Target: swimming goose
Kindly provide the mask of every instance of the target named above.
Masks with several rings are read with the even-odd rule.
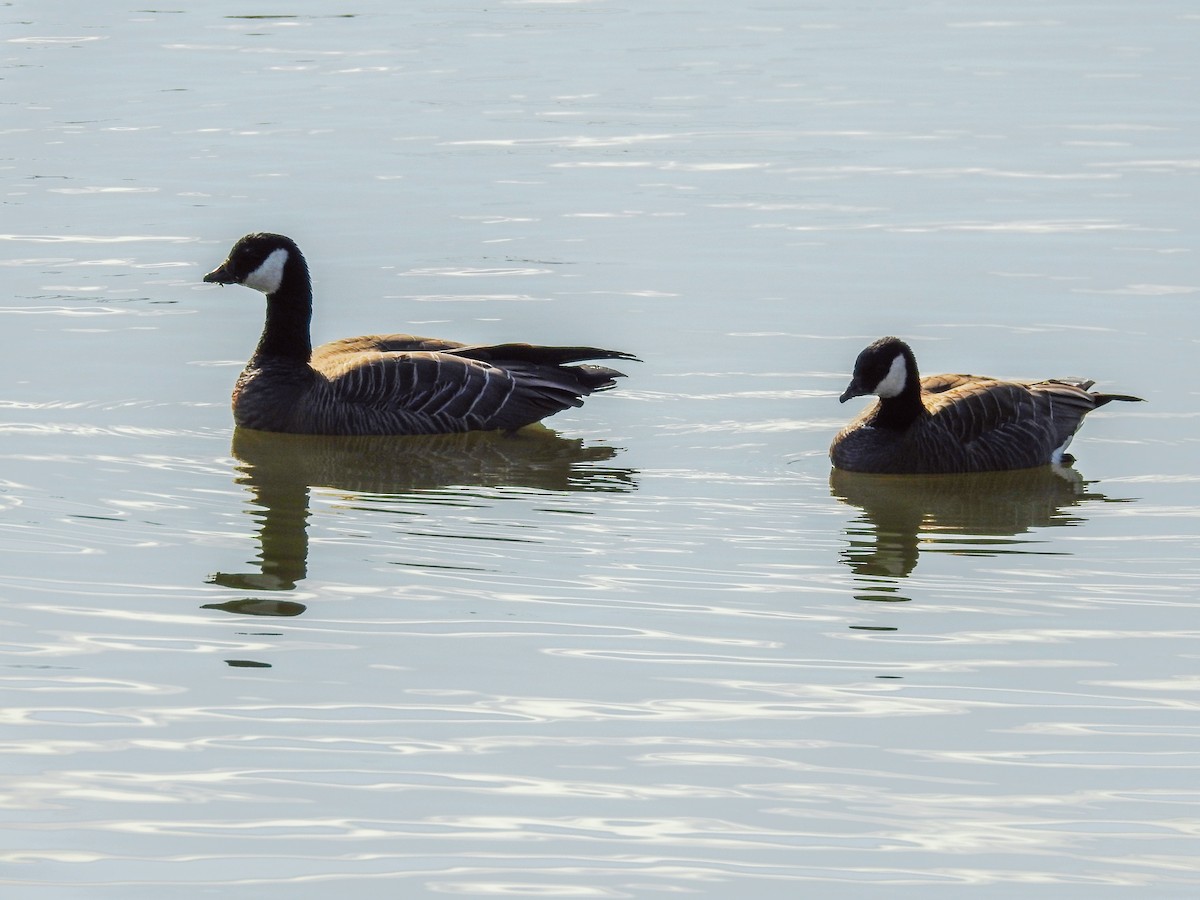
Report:
[[[237,240],[224,263],[204,276],[204,283],[243,284],[267,295],[266,321],[258,346],[236,383],[231,401],[237,425],[264,431],[338,435],[394,435],[433,434],[498,429],[509,433],[569,407],[580,407],[585,396],[614,387],[622,373],[603,366],[566,364],[593,359],[637,359],[630,354],[588,347],[544,347],[525,344],[473,345],[403,334],[373,335],[337,340],[312,349],[310,334],[312,288],[306,261],[294,241],[283,235],[256,232]]]
[[[1093,381],[1048,380],[1036,382],[1005,381],[983,376],[948,374],[920,378],[913,350],[897,337],[882,337],[863,350],[856,360],[852,380],[840,400],[873,394],[880,398],[835,436],[829,452],[834,467],[859,472],[903,474],[965,473],[1029,468],[1064,461],[1064,452],[1088,412],[1111,401],[1141,401],[1135,396],[1090,392]]]

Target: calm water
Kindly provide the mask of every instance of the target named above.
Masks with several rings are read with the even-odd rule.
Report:
[[[1190,2],[783,3],[559,2],[325,4],[294,0],[269,8],[218,2],[158,10],[81,3],[3,6],[3,381],[0,390],[0,880],[5,898],[359,897],[939,897],[1192,898],[1200,888],[1200,597],[1200,399],[1196,386],[1200,14]],[[232,432],[227,393],[261,326],[262,297],[198,280],[248,230],[283,230],[305,248],[316,276],[318,340],[389,329],[474,341],[586,342],[638,353],[621,388],[522,436],[339,441]],[[830,477],[825,447],[858,405],[836,403],[858,349],[885,332],[909,337],[925,368],[1018,376],[1085,375],[1150,402],[1096,413],[1075,443],[1076,470],[948,480]]]

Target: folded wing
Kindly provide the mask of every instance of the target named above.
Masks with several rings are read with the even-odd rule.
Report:
[[[570,407],[582,406],[584,396],[613,387],[621,373],[603,366],[563,364],[589,358],[633,359],[627,354],[593,348],[554,348],[519,344],[471,346],[404,335],[390,335],[351,339],[319,347],[311,363],[325,379],[324,388],[313,395],[309,412],[321,425],[321,430],[357,433],[425,433],[499,429],[512,431]]]
[[[960,448],[963,470],[996,467],[1033,466],[1048,463],[1055,452],[1064,448],[1080,425],[1085,415],[1097,406],[1096,397],[1087,391],[1091,382],[1048,381],[1025,383],[957,376],[934,376],[936,389],[923,395],[926,408],[930,413],[929,427],[922,431],[922,438],[944,453],[947,446]]]

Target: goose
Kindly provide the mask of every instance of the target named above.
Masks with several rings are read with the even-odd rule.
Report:
[[[835,468],[867,473],[930,474],[1000,471],[1072,462],[1064,453],[1087,413],[1112,401],[1142,401],[1137,397],[1088,391],[1095,382],[1055,379],[1033,382],[1008,381],[984,376],[945,374],[920,378],[913,350],[897,337],[884,337],[870,344],[857,356],[852,379],[839,401],[872,394],[880,398],[837,434],[829,450]]]
[[[267,300],[265,324],[258,346],[236,382],[231,399],[236,425],[262,431],[350,436],[436,434],[495,429],[510,433],[570,407],[582,406],[584,396],[613,387],[623,373],[599,365],[567,365],[593,359],[637,360],[631,354],[589,347],[546,347],[520,343],[480,345],[403,334],[371,335],[341,339],[312,348],[310,333],[312,290],[307,262],[293,239],[280,234],[250,233],[237,240],[223,263],[203,277],[205,283],[238,284],[263,292]]]

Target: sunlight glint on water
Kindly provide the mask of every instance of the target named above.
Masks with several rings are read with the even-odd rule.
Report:
[[[0,883],[5,897],[61,898],[417,896],[928,897],[942,885],[996,898],[1190,897],[1196,891],[1197,513],[1195,122],[1197,16],[1187,3],[911,6],[536,3],[331,6],[302,1],[272,11],[221,3],[175,10],[10,9],[1,41],[8,102],[1,319],[9,336],[0,406]],[[259,294],[199,284],[238,235],[275,229],[297,239],[314,269],[316,340],[394,330],[479,342],[588,343],[638,354],[618,389],[513,440],[491,435],[366,442],[233,432],[227,395],[262,326]],[[888,332],[910,340],[927,370],[1037,377],[1082,375],[1150,402],[1096,412],[1073,444],[1075,469],[949,480],[830,477],[826,446],[857,405],[836,403],[858,350]]]

